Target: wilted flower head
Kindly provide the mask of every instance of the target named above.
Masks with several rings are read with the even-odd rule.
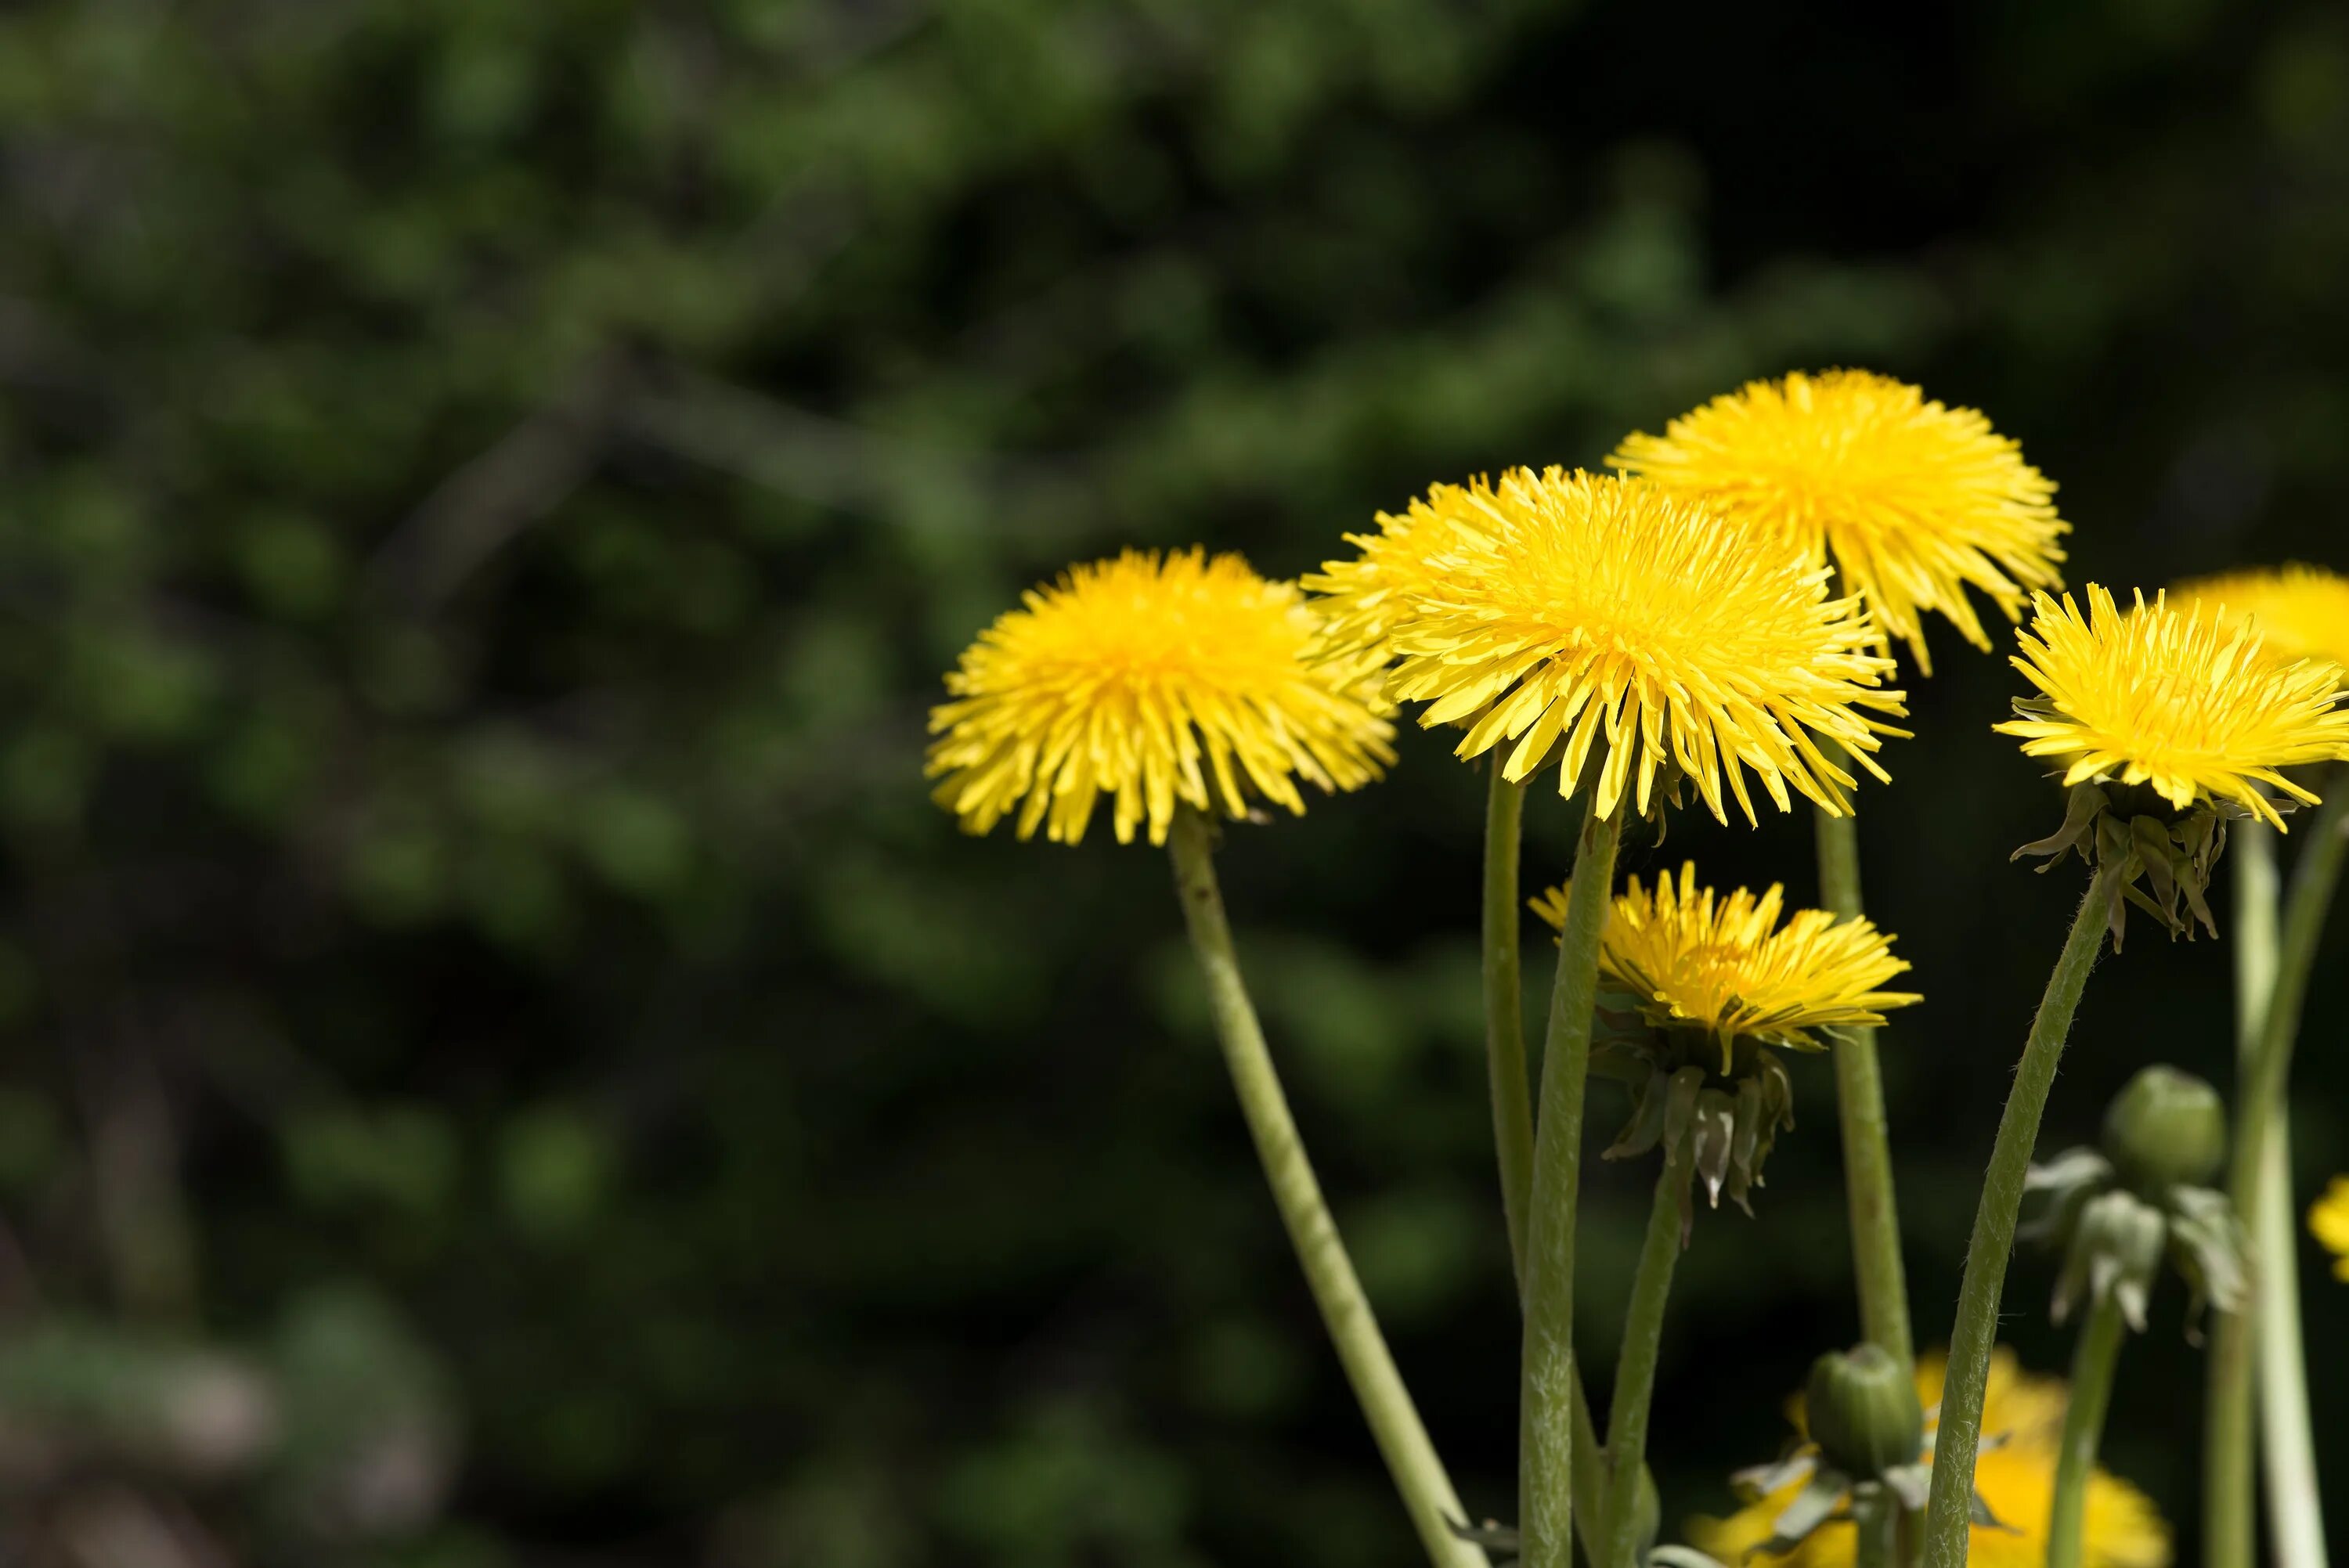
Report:
[[[1423,702],[1423,725],[1469,724],[1457,753],[1471,758],[1509,743],[1500,766],[1516,780],[1556,761],[1562,792],[1573,791],[1596,745],[1605,739],[1594,804],[1606,816],[1627,796],[1646,813],[1660,778],[1690,779],[1717,818],[1726,820],[1723,789],[1754,820],[1744,770],[1752,769],[1780,810],[1790,810],[1789,788],[1837,812],[1854,779],[1823,751],[1817,737],[1835,740],[1880,779],[1872,755],[1893,728],[1871,715],[1903,713],[1900,693],[1880,689],[1891,665],[1866,651],[1874,634],[1853,603],[1828,599],[1826,575],[1791,549],[1760,548],[1706,511],[1643,482],[1553,469],[1519,469],[1467,487],[1439,486],[1350,563],[1331,563],[1315,584],[1338,589],[1329,613],[1343,633],[1331,657],[1386,645],[1400,660],[1388,686],[1394,698]]]
[[[1352,789],[1374,779],[1392,758],[1390,725],[1378,716],[1370,693],[1305,659],[1319,623],[1295,585],[1258,578],[1239,557],[1191,551],[1164,555],[1129,551],[1115,559],[1073,567],[984,630],[946,679],[952,700],[933,709],[927,773],[944,777],[934,796],[974,832],[986,832],[1016,810],[1018,836],[1029,838],[1040,823],[1053,841],[1078,842],[1102,794],[1113,797],[1115,835],[1126,843],[1145,822],[1152,843],[1164,843],[1177,803],[1241,817],[1251,796],[1302,812],[1298,777],[1325,789]]]
[[[2178,603],[2190,607],[2199,603],[2225,631],[2248,624],[2260,634],[2267,658],[2281,664],[2308,658],[2349,667],[2349,579],[2325,569],[2295,563],[2278,568],[2251,570],[2189,581],[2171,591]]]
[[[2055,485],[2023,459],[2018,443],[1995,432],[1982,413],[1927,400],[1920,388],[1868,371],[1835,370],[1751,383],[1671,421],[1661,437],[1634,433],[1608,460],[1687,496],[1703,499],[1744,528],[1795,540],[1817,560],[1832,553],[1848,587],[1861,596],[1887,634],[1909,642],[1922,669],[1931,670],[1921,624],[1926,611],[1945,614],[1968,640],[1987,652],[1992,645],[1966,593],[1969,586],[1987,593],[2011,621],[2018,617],[2028,590],[2061,587],[2059,538],[2067,530],[2052,503]]]

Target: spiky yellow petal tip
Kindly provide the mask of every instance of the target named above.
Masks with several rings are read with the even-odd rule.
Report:
[[[2307,1218],[2312,1235],[2335,1256],[2335,1278],[2349,1283],[2349,1176],[2334,1176],[2323,1195],[2311,1207]]]
[[[2072,596],[2035,595],[2033,623],[2019,635],[2023,652],[2012,661],[2042,695],[2017,706],[2022,716],[1993,727],[2023,739],[2025,755],[2064,762],[2066,788],[2092,779],[2149,786],[2176,810],[2204,801],[2227,801],[2281,828],[2284,825],[2261,784],[2310,805],[2318,799],[2280,769],[2349,756],[2349,717],[2340,667],[2314,660],[2278,665],[2263,658],[2260,636],[2248,623],[2227,631],[2199,605],[2181,613],[2161,594],[2149,606],[2138,592],[2133,612],[2122,613],[2107,589],[2089,584],[2089,613],[2084,616]]]
[[[2203,604],[2226,631],[2248,624],[2261,634],[2267,657],[2281,664],[2309,657],[2349,668],[2349,578],[2320,567],[2293,563],[2281,567],[2247,570],[2189,581],[2171,590],[2172,596],[2183,605]]]
[[[1840,369],[1751,383],[1670,422],[1661,437],[1637,432],[1622,442],[1608,462],[1713,505],[1742,527],[1796,541],[1817,560],[1832,554],[1845,583],[1872,611],[1886,635],[1907,642],[1925,674],[1931,668],[1921,622],[1926,612],[1942,614],[1979,649],[1992,646],[1966,590],[1980,589],[2013,621],[2018,619],[2029,590],[2060,588],[2061,537],[2068,529],[2052,502],[2056,485],[2023,459],[2018,443],[1996,432],[1980,411],[1929,400],[1919,387],[1872,372]]]
[[[1019,838],[1043,827],[1052,841],[1080,841],[1101,796],[1112,796],[1116,839],[1128,843],[1145,823],[1151,843],[1164,844],[1178,802],[1239,818],[1252,796],[1302,813],[1299,777],[1326,790],[1359,789],[1393,760],[1391,725],[1379,716],[1373,693],[1307,661],[1319,622],[1295,585],[1261,579],[1237,555],[1206,556],[1197,549],[1164,554],[1128,551],[1115,559],[1071,567],[1053,584],[1037,587],[980,634],[945,681],[952,700],[932,709],[927,774],[943,777],[934,797],[979,834],[1016,810]]]
[[[1422,725],[1468,724],[1457,755],[1471,758],[1510,743],[1501,764],[1512,780],[1557,762],[1561,793],[1572,793],[1599,740],[1607,742],[1595,789],[1598,811],[1609,816],[1627,796],[1646,814],[1660,775],[1691,780],[1716,818],[1726,821],[1723,790],[1754,820],[1744,771],[1751,769],[1779,810],[1791,810],[1790,789],[1838,813],[1855,779],[1818,742],[1830,738],[1878,779],[1881,736],[1904,734],[1874,716],[1904,714],[1901,692],[1882,689],[1891,662],[1868,652],[1874,631],[1855,603],[1829,599],[1826,574],[1790,549],[1761,549],[1704,508],[1640,480],[1553,469],[1519,469],[1465,486],[1436,485],[1402,518],[1385,517],[1355,562],[1332,563],[1307,584],[1325,591],[1332,632],[1321,653],[1348,676],[1398,659],[1386,689],[1394,699],[1423,702]]]
[[[1726,1071],[1729,1048],[1738,1036],[1808,1051],[1826,1048],[1816,1030],[1883,1024],[1882,1010],[1919,1003],[1920,995],[1879,989],[1911,966],[1891,954],[1890,938],[1864,918],[1843,922],[1824,910],[1798,910],[1782,927],[1784,888],[1775,883],[1759,897],[1741,886],[1723,896],[1698,883],[1693,862],[1684,862],[1677,883],[1660,875],[1650,891],[1635,876],[1610,903],[1599,961],[1601,974],[1640,997],[1643,1011],[1656,1025],[1702,1027],[1720,1041]],[[1530,902],[1533,912],[1555,929],[1565,925],[1568,887],[1558,886]]]
[[[1994,1355],[1987,1390],[1973,1485],[1999,1525],[1974,1525],[1971,1532],[1968,1561],[1977,1568],[2044,1568],[2062,1422],[2068,1395],[2063,1381],[2023,1373],[2011,1351],[2002,1346]],[[1775,1491],[1751,1499],[1731,1517],[1692,1519],[1687,1532],[1691,1543],[1723,1563],[1770,1568],[1853,1568],[1857,1559],[1855,1529],[1847,1518],[1820,1526],[1790,1553],[1747,1554],[1772,1538],[1774,1522],[1806,1482],[1799,1478]],[[2098,1468],[2088,1480],[2083,1541],[2085,1568],[2167,1568],[2172,1558],[2171,1531],[2150,1499],[2129,1483]],[[1920,1362],[1916,1375],[1919,1396],[1930,1413],[1940,1404],[1946,1364],[1938,1357]]]

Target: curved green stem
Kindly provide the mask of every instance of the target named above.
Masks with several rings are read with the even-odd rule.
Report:
[[[1195,954],[1206,982],[1215,1027],[1268,1184],[1325,1325],[1369,1426],[1432,1563],[1438,1568],[1484,1568],[1484,1553],[1452,1532],[1466,1516],[1392,1359],[1336,1227],[1301,1141],[1243,980],[1213,867],[1210,824],[1188,808],[1178,811],[1169,838],[1176,886]]]
[[[1596,1559],[1607,1568],[1634,1568],[1640,1547],[1637,1500],[1666,1306],[1682,1241],[1683,1216],[1687,1214],[1693,1162],[1693,1137],[1687,1134],[1668,1141],[1632,1286],[1612,1394],[1608,1436],[1610,1473],[1606,1513],[1607,1537],[1604,1553]]]
[[[2034,1018],[1996,1135],[1974,1221],[1952,1333],[1922,1539],[1925,1568],[1962,1568],[1967,1557],[1974,1465],[2001,1298],[2026,1177],[2044,1106],[2080,997],[2100,951],[2120,886],[2117,867],[2098,869],[2074,921]]]
[[[2271,1130],[2257,1204],[2252,1246],[2261,1269],[2255,1333],[2261,1421],[2261,1448],[2275,1554],[2279,1568],[2327,1568],[2328,1561],[2302,1326],[2297,1250],[2300,1243],[2298,1213],[2291,1191],[2288,1119],[2279,1115]]]
[[[1524,1568],[1570,1568],[1574,1431],[1571,1392],[1578,1378],[1573,1351],[1574,1246],[1585,1099],[1599,954],[1620,830],[1619,812],[1603,820],[1590,808],[1580,830],[1547,1023],[1527,1227],[1526,1277],[1520,1398],[1520,1522]]]
[[[2260,1218],[2263,1177],[2277,1142],[2270,1130],[2282,1123],[2292,1048],[2324,921],[2349,849],[2349,769],[2335,769],[2326,780],[2327,797],[2315,814],[2286,900],[2272,982],[2251,1050],[2241,1062],[2229,1193],[2257,1237],[2274,1227]],[[2251,1316],[2220,1315],[2213,1332],[2205,1452],[2205,1563],[2211,1568],[2251,1568],[2254,1554],[2252,1492],[2252,1376],[2255,1357],[2264,1357]],[[2276,1454],[2271,1454],[2271,1508],[2276,1522],[2279,1550],[2289,1568],[2323,1561],[2321,1514],[2311,1457],[2292,1432],[2284,1462],[2302,1472],[2274,1485]],[[2255,1299],[2261,1315],[2296,1313],[2296,1301],[2283,1296],[2281,1280],[2263,1273],[2255,1282]],[[2289,1408],[2271,1406],[2270,1423],[2292,1419]],[[2298,1367],[2285,1367],[2276,1376],[2297,1375]]]
[[[2116,1295],[2108,1292],[2097,1296],[2081,1327],[2073,1365],[2069,1400],[2061,1434],[2049,1528],[2046,1568],[2082,1568],[2086,1497],[2127,1326]]]
[[[1482,931],[1482,971],[1491,1099],[1505,1217],[1520,1291],[1524,1287],[1526,1224],[1532,1181],[1534,1128],[1524,1036],[1520,944],[1519,874],[1524,787],[1506,779],[1499,757],[1492,759],[1484,851]]]
[[[1890,1354],[1905,1371],[1913,1371],[1914,1352],[1876,1028],[1859,1026],[1831,1052],[1835,1066],[1855,1272],[1863,1336]],[[1818,859],[1822,893],[1826,908],[1845,921],[1863,913],[1856,820],[1816,811]]]

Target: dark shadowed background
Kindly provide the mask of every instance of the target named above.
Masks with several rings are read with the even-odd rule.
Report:
[[[2349,557],[2349,16],[2326,5],[1569,5],[1494,0],[736,0],[724,4],[86,0],[11,7],[0,39],[0,1480],[13,1548],[71,1568],[298,1563],[523,1568],[1410,1564],[1416,1554],[1294,1271],[1204,1026],[1160,855],[962,839],[919,779],[926,709],[958,649],[1029,583],[1120,546],[1208,543],[1293,575],[1428,483],[1519,462],[1580,462],[1747,377],[1857,363],[1984,409],[2062,484],[2077,580],[2149,585],[2229,563]],[[1227,892],[1300,1118],[1402,1362],[1474,1509],[1510,1509],[1516,1326],[1488,1141],[1475,972],[1478,777],[1415,731],[1389,782],[1226,841]],[[1977,1171],[2079,878],[2008,864],[2061,803],[1992,724],[2019,678],[1947,634],[1862,820],[1869,898],[1930,996],[1885,1041],[1920,1337],[1945,1337]],[[1725,1471],[1771,1456],[1809,1357],[1854,1336],[1827,1064],[1797,1061],[1803,1126],[1775,1155],[1756,1218],[1703,1216],[1668,1332],[1656,1438],[1668,1522],[1726,1504]],[[2083,1138],[2135,1064],[2228,1068],[2227,949],[2140,928],[2095,979],[2048,1119],[2049,1148]],[[2173,1282],[2125,1371],[2107,1452],[2192,1537],[2199,1374]],[[2318,975],[2294,1109],[2303,1190],[2346,1162],[2347,919]],[[1693,815],[1628,862],[1814,890],[1806,817],[1724,830]],[[1590,1351],[1609,1355],[1647,1176],[1595,1172],[1584,1268]],[[2308,1259],[2316,1409],[2349,1398],[2348,1294]],[[2061,1367],[2044,1259],[2013,1270],[2011,1336],[2040,1368]],[[1536,799],[1527,879],[1562,873],[1567,812]],[[2333,1510],[2349,1517],[2349,1446],[2331,1445]]]

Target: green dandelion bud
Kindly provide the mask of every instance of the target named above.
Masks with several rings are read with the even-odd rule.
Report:
[[[2203,1186],[2218,1172],[2224,1157],[2227,1133],[2225,1110],[2218,1092],[2205,1080],[2163,1065],[2140,1069],[2113,1101],[2106,1116],[2102,1140],[2104,1150],[2123,1180],[2139,1191],[2152,1196],[2171,1186]]]
[[[1807,1429],[1827,1463],[1857,1478],[1873,1480],[1916,1460],[1921,1449],[1924,1424],[1922,1408],[1912,1379],[1884,1349],[1870,1343],[1847,1352],[1824,1354],[1814,1365],[1805,1391]]]

